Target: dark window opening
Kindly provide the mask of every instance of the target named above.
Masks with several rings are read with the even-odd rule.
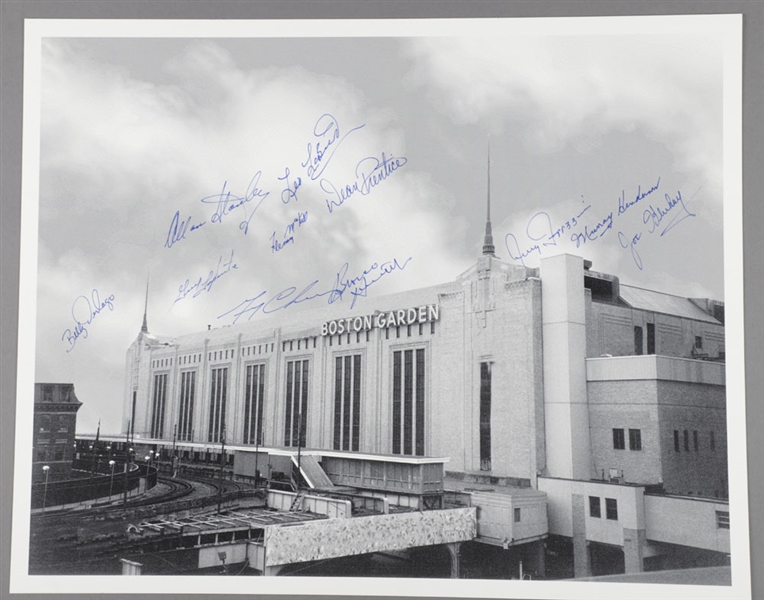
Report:
[[[647,323],[647,354],[651,355],[656,353],[655,325],[656,324],[651,323]]]
[[[617,499],[607,498],[605,499],[606,507],[606,518],[609,520],[618,520],[618,516]]]
[[[480,364],[480,418],[479,422],[480,446],[480,470],[485,471],[490,471],[492,467],[491,462],[491,363],[484,362]]]
[[[643,330],[641,326],[634,326],[634,341],[635,355],[643,355]]]
[[[617,450],[621,450],[625,449],[625,442],[624,429],[620,428],[612,428],[613,442],[613,448]]]
[[[361,355],[337,357],[335,361],[334,432],[333,448],[335,449],[359,451],[360,425]]]
[[[288,361],[287,368],[285,436],[285,446],[304,447],[306,438],[309,374],[309,360]]]
[[[248,365],[246,373],[244,426],[244,443],[249,444],[255,444],[259,445],[263,443],[262,433],[263,429],[264,379],[265,364],[258,364],[256,365]]]
[[[601,513],[600,498],[598,497],[589,496],[589,512],[591,517],[597,518],[601,518]]]
[[[689,440],[689,434],[688,430],[684,430],[683,432],[684,444],[684,450],[688,453],[690,449]]]
[[[674,430],[674,448],[675,452],[680,452],[680,434],[678,430]]]
[[[208,442],[213,443],[220,443],[224,438],[227,391],[227,381],[228,367],[217,368],[212,369],[210,405],[210,411],[208,427]]]
[[[642,450],[641,433],[641,429],[629,429],[629,449],[637,451]]]
[[[392,453],[397,454],[414,454],[422,457],[425,453],[425,349],[416,350],[393,351],[393,378]]]

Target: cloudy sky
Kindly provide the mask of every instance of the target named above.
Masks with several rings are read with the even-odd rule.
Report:
[[[262,293],[268,299],[293,286],[299,291],[317,280],[314,290],[331,290],[339,272],[353,278],[393,260],[404,266],[379,279],[350,311],[373,305],[375,295],[451,281],[476,260],[482,247],[490,138],[492,218],[498,257],[536,267],[540,257],[568,251],[593,261],[593,269],[619,275],[622,282],[686,296],[723,298],[722,213],[722,47],[719,37],[702,33],[576,34],[575,29],[562,35],[523,34],[408,37],[148,38],[46,38],[42,44],[39,239],[35,381],[73,382],[83,406],[78,415],[78,431],[119,432],[126,350],[141,328],[147,281],[149,331],[164,337],[232,324],[231,308]],[[316,299],[283,310],[315,307],[326,300]]]

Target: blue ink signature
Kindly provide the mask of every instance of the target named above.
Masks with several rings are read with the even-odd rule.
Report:
[[[176,211],[171,221],[164,247],[171,248],[176,243],[184,239],[187,232],[191,232],[203,226],[207,222],[205,221],[191,226],[191,216],[181,223],[179,211]]]
[[[265,314],[270,314],[296,304],[320,298],[327,298],[328,305],[341,300],[347,292],[353,298],[351,308],[353,307],[357,298],[366,296],[368,288],[385,276],[397,270],[403,270],[412,259],[410,257],[401,264],[395,259],[378,264],[374,263],[359,276],[347,278],[348,264],[344,264],[337,273],[333,287],[324,291],[314,292],[314,288],[319,284],[319,280],[314,280],[298,292],[295,286],[288,287],[269,298],[265,290],[256,296],[245,300],[216,318],[220,319],[228,315],[233,315],[233,325],[244,316],[248,322],[258,312]]]
[[[366,290],[384,276],[396,270],[403,270],[412,259],[410,256],[400,265],[396,259],[379,264],[375,262],[359,276],[347,279],[348,263],[345,263],[338,273],[335,283],[335,287],[329,299],[329,304],[341,298],[344,293],[349,290],[352,297],[351,306],[352,310],[358,297],[367,297]]]
[[[273,253],[280,251],[285,246],[290,243],[294,244],[294,232],[296,227],[300,226],[307,221],[308,215],[308,211],[303,212],[298,212],[298,216],[293,219],[285,228],[282,241],[276,240],[276,232],[274,231],[271,236],[271,249]]]
[[[660,206],[654,207],[651,205],[643,214],[643,222],[649,226],[649,233],[653,233],[658,228],[665,217],[676,207],[681,205],[681,209],[675,213],[673,217],[668,223],[660,234],[661,237],[685,219],[697,216],[693,213],[690,213],[679,190],[675,197],[665,193],[666,209]],[[698,193],[694,193],[690,200]]]
[[[91,325],[96,316],[106,307],[112,312],[114,308],[113,303],[115,298],[113,293],[101,301],[99,292],[95,289],[93,289],[89,298],[83,295],[78,296],[73,303],[71,313],[76,325],[73,330],[69,328],[64,331],[61,339],[70,345],[66,350],[67,353],[73,349],[79,337],[87,338],[89,333],[86,326]]]
[[[643,213],[643,224],[647,226],[647,233],[652,234],[659,230],[660,225],[667,216],[674,214],[659,233],[660,238],[685,219],[697,216],[687,209],[686,203],[689,203],[702,188],[702,185],[688,200],[684,200],[680,191],[674,196],[664,193],[665,207],[659,205],[655,207],[651,204]],[[619,242],[622,248],[629,249],[633,259],[639,270],[643,270],[643,263],[636,246],[642,238],[642,233],[635,234],[630,238],[619,230],[618,235]],[[675,211],[673,210],[678,207],[682,207]]]
[[[365,127],[365,124],[354,127],[341,136],[338,121],[331,114],[325,113],[319,118],[314,126],[313,135],[316,139],[315,143],[311,142],[307,143],[307,157],[300,165],[307,169],[307,173],[310,179],[314,181],[319,178],[342,142],[353,132]]]
[[[657,191],[660,185],[660,176],[659,176],[656,184],[644,192],[641,191],[641,185],[639,186],[636,194],[634,200],[628,201],[625,200],[625,190],[622,190],[622,192],[618,202],[618,215],[625,213],[630,207],[636,204],[654,192]]]
[[[247,235],[250,222],[257,210],[265,199],[269,196],[270,192],[261,190],[258,186],[262,172],[258,171],[252,178],[248,186],[244,196],[239,197],[226,190],[227,186],[227,180],[223,185],[222,191],[218,194],[205,197],[201,199],[201,202],[207,204],[216,204],[216,210],[210,219],[212,223],[221,223],[224,217],[236,209],[241,207],[244,213],[244,218],[239,224],[239,228]],[[259,200],[249,212],[247,206],[250,202]]]
[[[613,213],[612,211],[595,224],[590,231],[588,223],[585,225],[583,233],[575,232],[572,234],[570,239],[576,243],[576,248],[579,248],[582,243],[584,244],[588,241],[595,241],[603,236],[606,232],[612,228],[613,224]]]
[[[290,169],[286,166],[284,175],[277,178],[280,181],[285,181],[286,188],[281,191],[281,199],[284,204],[288,204],[290,200],[294,199],[295,201],[299,201],[297,195],[297,191],[302,185],[302,179],[298,176],[293,184],[290,181]]]
[[[510,257],[514,260],[518,260],[525,266],[524,258],[535,252],[541,255],[543,247],[557,246],[557,238],[561,237],[564,231],[577,227],[580,218],[592,207],[588,204],[578,215],[573,216],[556,229],[553,229],[550,215],[543,211],[536,213],[529,221],[526,227],[526,235],[532,242],[541,242],[541,245],[533,244],[521,251],[519,241],[512,232],[505,235],[505,246]]]
[[[618,235],[619,242],[622,248],[630,250],[633,259],[639,270],[643,269],[643,265],[641,257],[636,247],[641,238],[642,234],[640,233],[636,234],[630,239],[619,230]]]
[[[338,190],[333,183],[325,178],[320,179],[320,187],[325,193],[334,195],[333,199],[325,199],[328,211],[332,213],[333,209],[340,206],[357,192],[363,195],[368,195],[373,189],[384,181],[400,168],[406,165],[409,160],[405,157],[386,156],[383,151],[381,158],[373,157],[366,157],[357,163],[355,171],[356,179],[352,184],[346,184]]]
[[[216,281],[233,269],[237,269],[238,265],[233,262],[234,249],[232,250],[226,262],[223,262],[224,257],[220,255],[216,268],[210,271],[206,278],[200,277],[197,281],[192,284],[187,278],[179,287],[178,294],[171,307],[181,300],[185,299],[190,293],[192,298],[196,298],[204,292],[209,292]]]

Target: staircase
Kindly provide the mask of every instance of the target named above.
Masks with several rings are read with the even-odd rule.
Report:
[[[292,512],[297,511],[301,507],[302,501],[305,495],[302,491],[298,491],[298,492],[293,501],[290,507],[289,511]]]
[[[320,488],[321,489],[334,488],[334,485],[317,461],[315,456],[302,454],[300,462],[300,473],[309,486],[314,489]],[[291,458],[295,466],[297,466],[297,457],[293,455]]]

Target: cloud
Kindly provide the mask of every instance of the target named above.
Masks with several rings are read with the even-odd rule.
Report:
[[[450,241],[454,231],[439,212],[438,191],[405,155],[406,137],[389,110],[375,106],[349,82],[340,77],[320,75],[301,68],[242,69],[231,54],[211,41],[189,42],[181,53],[156,61],[162,85],[139,77],[92,54],[86,41],[58,40],[46,40],[43,54],[40,228],[38,347],[37,380],[73,380],[84,403],[81,429],[104,417],[104,429],[118,430],[121,386],[125,350],[140,328],[146,278],[150,270],[149,327],[158,334],[176,335],[226,323],[217,317],[244,299],[319,280],[328,290],[345,262],[352,277],[376,262],[412,258],[405,271],[379,282],[370,294],[409,289],[452,279],[459,260]],[[60,335],[73,324],[71,309],[74,299],[95,289],[115,296],[114,311],[104,312],[92,324],[90,335],[67,355]],[[335,121],[341,138],[321,177],[310,179],[308,145],[316,156],[314,128]],[[235,265],[198,296],[178,294],[184,284],[206,279],[232,256]],[[363,186],[363,175],[384,158],[400,166],[378,178],[373,188]],[[177,210],[179,223],[204,224],[167,248],[171,222]],[[355,185],[359,190],[330,212],[327,206],[329,184],[338,188]],[[200,199],[233,193],[226,205],[241,204],[220,218],[217,201],[205,203]],[[292,185],[302,182],[293,199],[282,201],[288,168]],[[290,234],[288,228],[301,213],[305,220]],[[274,239],[284,243],[290,236],[294,239],[275,253]]]
[[[541,155],[557,153],[568,145],[585,152],[597,147],[603,135],[611,132],[640,130],[671,149],[680,168],[707,185],[718,206],[721,199],[722,66],[719,39],[694,35],[572,36],[529,37],[517,35],[509,37],[419,38],[408,40],[406,53],[413,65],[404,82],[411,88],[424,87],[434,105],[458,123],[473,124],[488,122],[494,129],[507,130],[522,138],[530,151]]]

